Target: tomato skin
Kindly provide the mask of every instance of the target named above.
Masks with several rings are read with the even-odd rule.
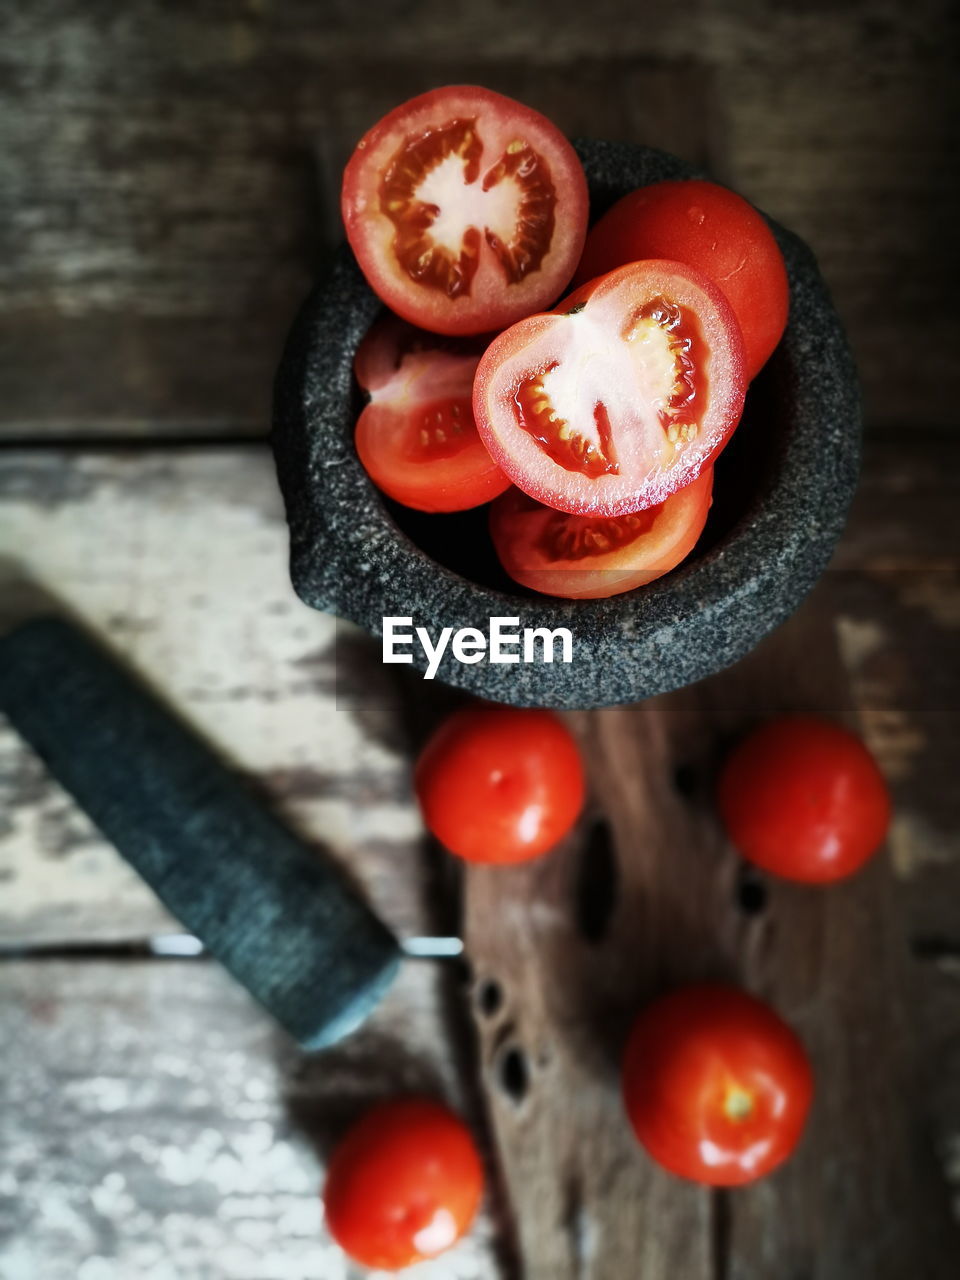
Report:
[[[482,348],[474,341],[446,339],[418,330],[390,316],[376,323],[358,348],[354,366],[357,381],[371,396],[358,418],[354,440],[360,461],[374,483],[389,496],[408,507],[427,512],[463,511],[494,499],[507,488],[510,483],[490,457],[477,432],[472,409],[472,382]]]
[[[753,206],[728,188],[702,180],[678,180],[652,184],[622,197],[590,230],[574,281],[574,287],[625,263],[646,258],[665,258],[688,264],[714,280],[727,296],[743,332],[747,377],[751,381],[768,359],[785,330],[789,306],[789,284],[782,255],[767,222]]]
[[[434,836],[450,851],[470,862],[507,864],[528,860],[549,851],[570,829],[582,810],[585,788],[583,769],[577,744],[561,720],[550,711],[481,706],[465,708],[449,717],[430,738],[416,765],[415,788],[425,823]]]
[[[537,504],[514,486],[495,501],[490,510],[491,534],[502,565],[515,581],[543,594],[572,599],[606,598],[641,587],[672,570],[690,554],[702,533],[712,501],[713,469],[707,467],[694,482],[670,496],[662,505],[609,522],[557,512]],[[616,543],[616,529],[629,529],[629,522],[640,522],[641,534],[603,554],[583,549],[588,541],[595,543],[598,537]],[[551,548],[551,544],[580,544],[577,554]]]
[[[711,466],[740,421],[746,391],[742,338],[735,316],[720,288],[694,269],[668,260],[630,263],[584,285],[551,312],[526,317],[493,340],[478,365],[473,392],[474,418],[488,451],[513,484],[542,504],[573,515],[622,516],[659,504]],[[682,316],[680,334],[695,352],[693,409],[674,407],[671,390],[682,385],[672,337],[657,321],[653,358],[643,356],[644,338],[634,345],[635,320],[648,321],[644,310],[665,301]],[[588,468],[575,454],[564,459],[545,446],[536,431],[548,416],[558,450],[572,430],[580,448],[596,419],[601,451]],[[682,411],[693,417],[691,438],[679,438],[669,417]],[[534,415],[546,394],[548,409],[534,427],[523,422],[528,388]],[[610,443],[603,443],[601,416],[605,417]],[[546,386],[552,377],[561,379],[556,393]]]
[[[780,717],[759,727],[734,749],[721,771],[717,794],[719,811],[730,840],[745,857],[772,874],[810,884],[827,884],[858,871],[885,841],[892,811],[887,786],[874,760],[859,738],[842,726],[818,717],[797,715]]]
[[[582,166],[571,144],[548,118],[521,103],[478,86],[458,85],[436,88],[400,105],[379,121],[360,140],[345,169],[340,205],[347,237],[370,287],[398,315],[424,329],[443,334],[477,334],[499,329],[553,302],[568,284],[582,252],[588,220],[588,192]],[[410,207],[415,218],[428,208],[438,209],[441,222],[475,229],[475,242],[460,266],[476,271],[465,293],[452,292],[453,286],[417,277],[414,262],[402,257],[400,227],[392,222],[383,184],[402,147],[415,138],[441,133],[446,125],[457,119],[474,124],[483,154],[471,161],[457,149],[465,164],[458,194],[448,196],[463,207],[445,210],[415,190]],[[526,254],[518,279],[510,277],[493,243],[496,237],[482,206],[486,184],[499,170],[518,140],[528,144],[555,202],[534,248],[535,266],[526,246],[510,239],[517,258]],[[429,216],[413,254],[433,247]],[[522,184],[521,177],[495,178]],[[467,166],[475,162],[476,171],[468,175]],[[536,221],[537,208],[527,210]]]
[[[739,1186],[767,1175],[788,1157],[800,1140],[813,1096],[813,1073],[804,1047],[794,1033],[770,1007],[737,988],[712,983],[685,987],[657,1000],[638,1016],[631,1031],[623,1063],[623,1095],[630,1122],[639,1141],[659,1164],[678,1176],[711,1186]]]
[[[400,1098],[375,1106],[349,1131],[331,1158],[323,1196],[327,1220],[332,1236],[348,1255],[366,1267],[397,1270],[445,1251],[468,1230],[479,1206],[483,1189],[483,1168],[468,1128],[448,1107],[427,1098]]]

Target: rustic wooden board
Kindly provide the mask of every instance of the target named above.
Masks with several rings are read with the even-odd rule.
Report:
[[[391,105],[435,84],[476,80],[528,100],[570,132],[646,141],[704,163],[811,241],[836,292],[864,372],[871,418],[948,425],[955,418],[957,321],[951,284],[959,274],[951,218],[956,194],[954,32],[944,0],[925,0],[879,13],[871,0],[808,8],[741,0],[726,6],[650,7],[639,17],[617,0],[590,5],[558,0],[547,14],[498,1],[473,14],[441,3],[318,6],[306,0],[225,8],[214,0],[183,7],[144,0],[119,12],[103,0],[50,0],[5,8],[0,20],[4,57],[0,91],[0,434],[27,440],[45,435],[263,433],[267,424],[269,387],[284,332],[337,230],[340,166],[361,131]]]
[[[411,963],[363,1032],[320,1056],[303,1057],[217,965],[203,960],[133,963],[35,961],[0,964],[3,1033],[0,1037],[0,1274],[7,1280],[182,1280],[211,1277],[220,1280],[356,1280],[376,1273],[351,1266],[324,1230],[318,1193],[331,1143],[371,1102],[406,1091],[442,1096],[462,1107],[464,1094],[450,1042],[444,977],[435,966]],[[412,1269],[409,1276],[432,1280],[475,1280],[495,1274],[490,1219],[485,1214],[469,1237],[436,1264]]]
[[[762,912],[741,914],[737,865],[719,839],[709,806],[708,780],[722,742],[747,718],[784,704],[840,706],[844,682],[821,617],[800,618],[740,672],[642,707],[576,718],[595,770],[594,812],[615,815],[612,851],[587,830],[558,855],[518,873],[470,873],[465,922],[478,969],[473,995],[479,1030],[482,1101],[464,1099],[479,1124],[487,1113],[510,1197],[497,1205],[502,1232],[516,1232],[529,1275],[605,1278],[628,1274],[765,1280],[786,1256],[811,1280],[885,1280],[924,1211],[936,1212],[935,1150],[959,1197],[957,1064],[959,976],[950,958],[960,933],[957,859],[945,836],[959,826],[949,755],[955,736],[951,596],[928,583],[918,603],[908,593],[936,549],[941,573],[960,562],[947,483],[952,455],[928,432],[914,456],[883,439],[871,450],[852,528],[820,595],[839,611],[839,633],[866,728],[894,782],[902,828],[883,867],[825,899],[771,886]],[[0,469],[0,553],[20,553],[40,579],[143,668],[292,821],[343,859],[388,920],[404,932],[450,927],[451,867],[424,843],[409,795],[409,756],[451,696],[381,669],[376,647],[298,606],[285,585],[285,533],[268,455],[259,445],[240,448],[104,452],[6,451]],[[726,972],[776,1000],[803,1031],[830,1083],[801,1157],[770,1184],[742,1196],[713,1196],[662,1177],[632,1148],[616,1100],[616,1051],[638,1000],[672,978]],[[138,937],[170,922],[9,736],[0,756],[11,828],[0,841],[0,937],[24,943]],[[23,1003],[58,998],[88,1039],[76,1078],[114,1076],[95,1056],[107,1024],[125,1045],[140,1037],[170,973],[185,966],[30,963],[0,965],[0,986]],[[93,1179],[61,1163],[54,1181],[73,1218],[29,1234],[47,1254],[24,1254],[24,1199],[8,1196],[24,1279],[63,1246],[66,1275],[104,1215],[80,1196]],[[302,1110],[321,1144],[341,1098],[390,1091],[400,1031],[396,1041],[360,1041],[347,1078],[328,1086],[323,1058],[306,1086]],[[468,1086],[475,1068],[459,1027],[467,1000],[448,986],[433,1021],[411,1014],[408,1049],[437,1048],[445,1087]],[[132,1264],[156,1227],[150,1205],[176,1192],[155,1172],[141,1199],[149,1218],[127,1233],[125,1209],[107,1209],[106,1259]],[[51,1063],[38,1074],[31,1117],[73,1048],[63,1020],[41,1041],[16,1036],[18,1061]],[[823,1211],[825,1170],[842,1182],[856,1153],[868,1152],[869,1175],[840,1222]],[[175,1238],[188,1259],[219,1251],[219,1226],[202,1227],[218,1192],[201,1170],[203,1212]],[[872,1239],[882,1196],[898,1206],[874,1274],[843,1253],[854,1232]],[[208,1072],[232,1034],[218,1023],[221,986],[183,1015],[178,1041],[199,1021],[211,1038]],[[905,1001],[889,1001],[913,979],[921,1075],[914,1085]],[[252,1077],[264,1078],[264,1039],[251,1033],[242,1050]],[[161,1045],[148,1037],[130,1071],[149,1081]],[[274,1207],[263,1207],[265,1256],[281,1258]],[[204,1129],[241,1131],[229,1097]],[[402,1024],[420,997],[406,987],[392,1025]],[[63,1138],[32,1128],[53,1159]],[[101,1182],[118,1147],[97,1148]],[[310,1258],[305,1229],[289,1256]],[[19,1160],[26,1137],[2,1134]],[[240,1277],[250,1254],[227,1254]],[[837,1163],[834,1133],[850,1139]]]
[[[332,619],[305,608],[294,597],[286,572],[286,529],[269,455],[261,446],[245,449],[139,454],[4,454],[0,468],[0,556],[23,557],[33,575],[154,680],[177,708],[242,771],[251,775],[296,828],[351,864],[386,919],[400,932],[417,931],[416,894],[395,895],[395,859],[415,847],[422,830],[408,800],[408,764],[400,745],[373,731],[386,709],[371,706],[366,727],[336,699],[336,627]],[[172,924],[155,900],[12,733],[5,727],[0,738],[0,878],[0,940],[30,942],[140,937]],[[355,857],[358,847],[366,854],[362,872]]]
[[[751,1280],[779,1273],[828,1280],[896,1280],[905,1275],[951,1276],[960,1238],[948,1231],[944,1174],[927,1131],[932,1116],[918,1106],[916,1025],[910,1015],[914,979],[890,864],[885,862],[829,894],[796,889],[746,873],[719,831],[710,800],[716,765],[731,737],[768,715],[791,709],[843,713],[845,684],[830,624],[814,603],[737,668],[694,688],[640,705],[574,717],[591,767],[597,811],[610,826],[609,846],[589,826],[548,864],[500,874],[471,869],[466,880],[466,940],[477,974],[476,1011],[483,1038],[483,1057],[509,1188],[532,1188],[520,1228],[536,1276],[621,1276],[635,1262],[642,1275],[731,1276]],[[617,1064],[628,1022],[643,1000],[678,981],[707,977],[738,980],[774,1003],[802,1033],[816,1065],[821,1089],[810,1130],[798,1157],[770,1181],[732,1196],[682,1186],[632,1154],[616,1090]]]
[[[364,1031],[322,1056],[304,1057],[213,962],[95,960],[82,950],[175,927],[152,896],[7,728],[0,749],[4,829],[0,841],[0,943],[53,948],[76,958],[0,961],[0,1275],[9,1280],[143,1276],[163,1280],[214,1274],[244,1280],[358,1277],[324,1233],[316,1194],[329,1145],[369,1101],[408,1090],[445,1096],[471,1116],[477,1108],[472,1077],[462,1066],[471,1036],[458,968],[411,961]],[[435,932],[447,926],[436,886],[439,865],[410,804],[404,738],[391,720],[389,688],[350,691],[351,631],[301,607],[286,584],[285,531],[268,453],[259,448],[97,455],[5,454],[0,472],[0,553],[26,560],[35,578],[129,657],[304,836],[340,860],[380,913],[402,936]],[[486,1214],[469,1240],[428,1274],[459,1280],[493,1275],[501,1247]],[[0,614],[20,606],[0,588]],[[338,680],[337,648],[347,654]]]

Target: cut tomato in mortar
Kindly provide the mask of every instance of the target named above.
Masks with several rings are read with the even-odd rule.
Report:
[[[428,330],[449,334],[474,334],[499,329],[552,303],[567,285],[579,260],[587,228],[588,194],[582,167],[572,146],[549,120],[522,104],[477,86],[451,86],[430,91],[403,104],[387,115],[362,138],[345,169],[341,206],[347,236],[369,285],[398,315]]]
[[[495,338],[480,362],[474,384],[474,415],[489,452],[515,485],[538,501],[567,513],[616,517],[654,506],[694,481],[718,454],[741,418],[745,389],[742,337],[731,308],[718,287],[696,271],[673,262],[655,260],[628,265],[584,286],[553,312],[529,317]]]
[[[446,339],[418,330],[390,316],[375,325],[360,346],[355,361],[355,377],[371,398],[357,421],[355,443],[361,462],[375,484],[396,501],[424,512],[462,511],[491,500],[509,487],[509,481],[490,456],[478,434],[473,417],[471,394],[473,378],[482,348],[476,343]]]
[[[575,280],[577,286],[627,263],[650,258],[678,260],[700,271],[719,284],[731,305],[743,332],[747,378],[752,379],[769,357],[783,333],[788,317],[789,285],[782,254],[764,217],[749,203],[730,189],[701,179],[655,183],[624,196],[590,229]]]
[[[709,467],[691,484],[655,506],[620,517],[577,516],[541,505],[514,486],[495,501],[490,512],[491,534],[502,565],[513,580],[539,593],[574,599],[603,598],[626,592],[660,577],[678,565],[692,551],[704,527],[711,502],[713,471]]]

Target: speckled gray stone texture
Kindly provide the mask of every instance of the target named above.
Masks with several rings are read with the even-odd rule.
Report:
[[[562,601],[525,592],[505,579],[491,552],[483,510],[456,516],[422,516],[388,503],[369,482],[353,449],[353,428],[362,401],[352,379],[353,353],[381,307],[344,246],[325,281],[307,298],[290,335],[276,380],[273,445],[291,533],[291,574],[295,590],[307,604],[351,620],[379,636],[384,616],[410,616],[435,637],[443,626],[487,628],[490,616],[519,617],[521,627],[568,627],[574,634],[573,663],[460,665],[448,652],[437,677],[487,698],[516,705],[587,708],[639,700],[701,679],[741,658],[795,609],[823,571],[842,530],[858,474],[860,439],[859,395],[853,359],[812,253],[796,236],[771,223],[785,257],[791,289],[790,324],[776,352],[749,390],[743,421],[717,464],[713,506],[700,546],[682,567],[650,585],[603,601]],[[699,176],[676,157],[627,143],[578,142],[590,189],[594,218],[628,190],[663,179]],[[425,667],[414,644],[415,664]]]
[[[0,709],[95,823],[171,910],[306,1049],[323,1048],[354,1030],[376,1006],[397,973],[401,954],[396,940],[349,887],[333,864],[299,841],[200,740],[109,655],[66,619],[34,618],[0,638]]]

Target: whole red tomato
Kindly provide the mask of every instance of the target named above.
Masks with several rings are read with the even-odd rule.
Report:
[[[712,279],[724,293],[743,331],[747,380],[753,378],[772,353],[786,326],[789,304],[789,285],[783,258],[772,232],[762,215],[739,195],[725,187],[703,180],[684,180],[655,183],[624,196],[591,228],[574,281],[574,288],[627,262],[644,259],[669,259],[690,266]]]
[[[637,1017],[630,1036],[623,1064],[623,1092],[627,1112],[637,1138],[658,1163],[679,1176],[717,1187],[749,1183],[769,1173],[790,1155],[800,1139],[812,1098],[812,1072],[805,1050],[794,1033],[771,1008],[744,992],[729,986],[705,984],[683,988],[655,1002]]]
[[[576,742],[559,718],[549,711],[480,706],[460,710],[443,723],[428,742],[418,762],[415,775],[416,791],[426,826],[448,850],[471,862],[512,863],[535,857],[550,849],[568,832],[581,811],[584,795],[583,769]]]
[[[721,773],[718,790],[719,810],[730,839],[746,858],[773,874],[808,883],[829,883],[857,871],[882,844],[888,829],[891,811],[888,790],[875,761],[859,738],[838,724],[814,716],[788,716],[767,722],[747,737],[730,755]]]
[[[346,1253],[366,1267],[396,1270],[443,1252],[465,1233],[477,1211],[483,1190],[483,1169],[468,1128],[446,1106],[428,1099],[410,1098],[387,1101],[368,1112],[347,1134],[330,1161],[323,1199],[330,1232]]]

